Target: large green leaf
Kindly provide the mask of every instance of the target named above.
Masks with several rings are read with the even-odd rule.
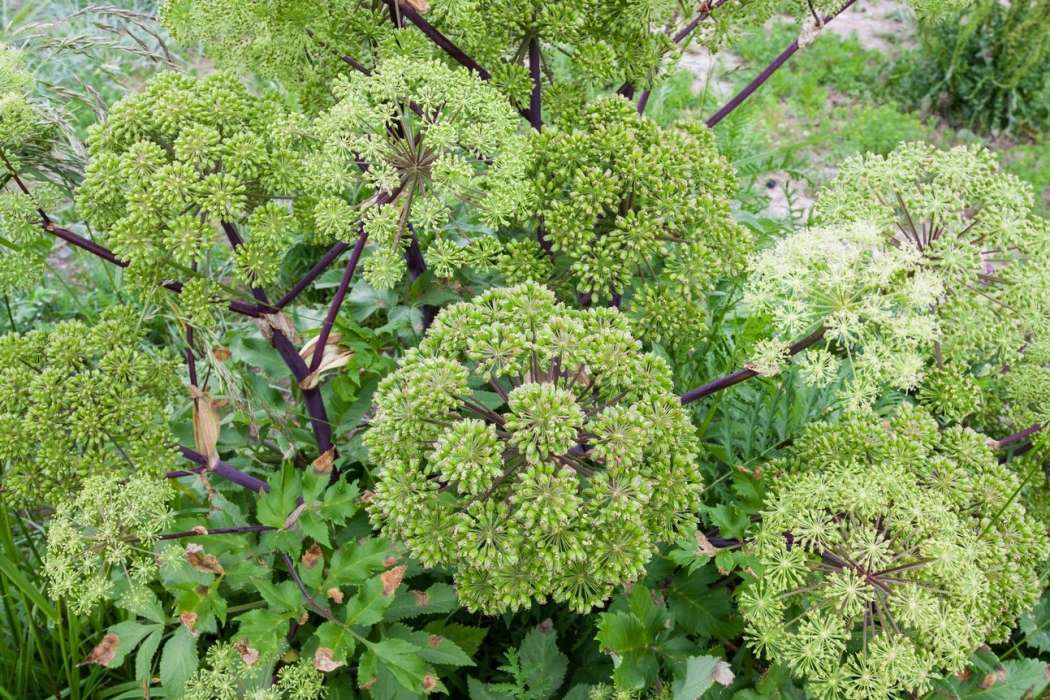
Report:
[[[673,700],[697,700],[714,682],[713,674],[719,661],[717,657],[707,656],[689,657],[686,663],[684,678],[674,680],[673,689]]]
[[[542,700],[551,697],[563,683],[568,665],[568,658],[557,648],[557,636],[553,629],[534,628],[525,637],[518,649],[523,678],[529,687],[532,697]]]
[[[190,676],[196,671],[198,663],[196,640],[185,626],[179,626],[165,644],[160,658],[159,671],[160,680],[165,690],[170,694],[177,697],[181,692]]]

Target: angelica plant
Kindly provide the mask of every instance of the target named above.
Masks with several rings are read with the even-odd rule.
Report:
[[[1035,602],[1040,590],[1038,567],[1048,554],[1045,536],[1015,497],[1019,480],[998,460],[981,434],[962,428],[941,429],[926,412],[904,406],[888,423],[869,416],[852,416],[837,424],[811,426],[773,470],[779,474],[749,545],[760,564],[739,591],[740,608],[748,625],[747,640],[757,653],[788,666],[819,697],[879,698],[930,691],[934,679],[963,669],[972,651],[984,642],[1004,641],[1018,615]]]
[[[640,337],[653,343],[690,345],[705,328],[704,296],[719,278],[741,272],[750,248],[750,233],[732,220],[728,204],[737,187],[731,167],[715,146],[712,133],[702,126],[661,127],[637,113],[626,100],[614,97],[593,102],[582,114],[535,135],[533,179],[539,224],[558,265],[555,278],[563,267],[575,292],[591,295],[594,301],[620,298]]]
[[[169,484],[156,475],[134,475],[125,480],[97,474],[84,480],[78,493],[72,494],[58,507],[49,525],[44,570],[48,580],[50,593],[56,600],[64,600],[78,613],[88,613],[101,602],[114,596],[118,582],[135,587],[142,587],[151,582],[158,572],[152,549],[158,538],[173,522],[174,514],[170,508],[173,494]]]
[[[689,420],[671,391],[669,368],[661,359],[641,352],[625,318],[615,310],[576,311],[557,303],[552,293],[534,282],[484,293],[474,301],[444,309],[422,342],[381,385],[375,403],[378,411],[364,440],[379,471],[369,502],[374,521],[388,535],[405,541],[413,555],[428,566],[448,566],[455,571],[459,598],[468,608],[494,612],[519,609],[549,597],[584,612],[606,599],[617,585],[638,577],[658,543],[673,540],[688,528],[702,486],[696,460],[698,448]]]
[[[520,130],[519,117],[500,93],[463,68],[452,69],[437,61],[394,58],[384,60],[369,76],[353,75],[333,86],[339,101],[319,117],[315,126],[322,148],[314,172],[321,195],[314,210],[317,231],[342,240],[355,240],[361,219],[374,248],[365,263],[363,274],[376,289],[392,288],[405,274],[405,249],[415,243],[426,257],[433,245],[441,272],[451,273],[468,262],[467,240],[460,240],[450,225],[455,209],[464,207],[472,218],[493,229],[523,217],[528,205],[528,191],[522,184],[527,168],[526,141]],[[361,185],[386,195],[385,200],[359,215],[346,200],[345,192]]]
[[[49,331],[37,330],[0,336],[0,380],[5,388],[0,403],[0,456],[6,464],[0,477],[6,499],[19,506],[56,505],[77,497],[81,482],[91,478],[120,479],[128,476],[159,477],[177,465],[175,442],[169,423],[175,398],[180,392],[174,358],[143,347],[139,328],[140,318],[129,308],[115,307],[106,311],[102,320],[92,326],[78,321],[62,322]]]
[[[199,303],[189,311],[202,315],[222,295],[221,274],[229,265],[239,280],[252,287],[274,281],[284,254],[297,239],[297,218],[287,200],[301,194],[307,179],[304,174],[305,127],[299,117],[286,111],[276,100],[252,95],[236,78],[220,72],[199,80],[178,73],[161,73],[138,94],[126,97],[112,107],[106,121],[94,126],[88,139],[91,159],[77,197],[77,208],[102,235],[114,254],[127,262],[128,281],[147,290],[167,281],[188,277],[201,280],[185,301]]]

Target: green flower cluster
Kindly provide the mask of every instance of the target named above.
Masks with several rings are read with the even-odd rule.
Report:
[[[428,566],[449,566],[455,573],[459,598],[468,608],[492,613],[522,608],[550,597],[583,612],[605,600],[619,584],[639,577],[658,542],[673,541],[692,531],[702,483],[695,456],[699,448],[690,421],[672,390],[669,369],[661,359],[641,352],[625,318],[613,309],[579,311],[560,306],[551,292],[534,283],[486,292],[473,301],[448,307],[439,316],[418,348],[407,353],[399,369],[382,382],[375,403],[377,412],[365,439],[371,458],[379,467],[370,507],[375,522],[387,535],[404,540],[412,554]]]
[[[137,317],[130,309],[115,307],[107,311],[101,321],[91,326],[74,320],[60,323],[50,330],[0,336],[0,455],[4,467],[0,477],[6,497],[18,505],[58,504],[75,496],[81,482],[93,476],[114,479],[136,474],[157,476],[176,466],[175,441],[168,424],[169,408],[179,390],[176,361],[141,348]]]
[[[782,240],[753,259],[742,299],[749,313],[769,318],[775,335],[757,345],[749,365],[761,374],[774,376],[788,363],[788,342],[824,326],[826,338],[845,350],[855,376],[844,393],[848,405],[858,408],[869,404],[884,383],[902,390],[914,388],[920,381],[925,360],[938,336],[937,320],[929,314],[930,298],[942,294],[940,279],[919,269],[916,253],[905,247],[886,246],[883,232],[873,224],[859,223],[808,228]],[[826,384],[839,375],[839,359],[818,350],[815,357],[808,357],[803,377],[815,385]]]
[[[171,526],[175,516],[169,507],[173,491],[166,481],[153,475],[136,475],[124,480],[111,475],[97,474],[84,480],[72,499],[58,506],[48,528],[44,569],[52,598],[66,602],[79,614],[87,614],[101,601],[113,598],[116,578],[124,577],[133,586],[143,586],[154,578],[158,571],[151,548],[161,533]]]
[[[519,64],[530,38],[537,37],[546,61],[567,46],[571,47],[571,61],[568,65],[569,84],[557,88],[570,91],[582,100],[584,88],[629,82],[647,85],[664,56],[673,51],[674,45],[664,29],[673,24],[681,5],[673,0],[583,0],[576,2],[545,2],[541,0],[457,0],[433,4],[433,21],[452,36],[467,52],[492,69],[495,77],[522,106],[527,106],[528,74]]]
[[[50,151],[54,133],[54,123],[31,97],[35,81],[25,68],[18,52],[0,45],[0,165],[0,274],[0,293],[11,293],[27,289],[42,276],[51,241],[42,234],[40,210],[53,204],[54,191],[44,184],[34,183],[34,191],[39,195],[36,199],[20,190],[13,179],[29,166],[35,166]]]
[[[323,0],[161,0],[159,11],[160,19],[178,41],[191,44],[199,42],[209,58],[226,70],[248,72],[276,80],[297,91],[307,108],[318,109],[332,104],[329,82],[349,69],[342,56],[350,56],[370,66],[373,53],[392,54],[400,51],[385,3],[366,3]]]
[[[219,641],[206,651],[205,665],[194,673],[187,683],[183,700],[314,700],[325,697],[324,674],[312,667],[307,659],[302,659],[297,663],[283,665],[277,673],[273,673],[273,661],[252,657],[253,650],[240,654],[234,645]]]
[[[788,473],[776,480],[749,547],[760,560],[754,575],[740,588],[739,601],[751,646],[775,662],[786,664],[817,698],[878,698],[928,692],[935,678],[962,670],[974,649],[985,642],[1005,642],[1016,617],[1034,603],[1041,591],[1037,567],[1049,553],[1043,531],[1014,499],[1019,482],[988,447],[984,435],[962,428],[941,429],[928,413],[904,405],[892,420],[883,422],[872,416],[850,415],[839,424],[811,426],[776,467]]]
[[[704,295],[720,277],[741,272],[751,247],[750,234],[731,217],[729,201],[737,188],[731,165],[717,151],[711,131],[696,125],[664,128],[638,114],[627,100],[607,97],[592,104],[577,120],[536,134],[533,179],[537,213],[554,253],[563,256],[576,290],[604,299],[620,294],[641,338],[661,343],[688,342],[704,328]]]
[[[308,126],[274,100],[255,96],[229,74],[217,73],[200,80],[175,73],[163,73],[152,79],[139,94],[124,98],[113,106],[106,121],[93,127],[89,137],[90,161],[77,197],[77,207],[95,228],[105,233],[108,245],[118,256],[130,262],[128,270],[134,282],[148,289],[167,279],[191,277],[194,264],[200,269],[202,285],[223,271],[229,257],[214,254],[228,246],[220,226],[236,225],[245,242],[233,254],[233,272],[246,284],[263,285],[276,279],[284,252],[291,246],[299,226],[287,199],[302,193]],[[217,296],[217,282],[207,287]],[[207,291],[195,298],[210,300]]]
[[[348,241],[357,238],[357,223],[362,219],[374,248],[365,265],[364,275],[376,288],[390,288],[400,280],[406,268],[403,251],[416,235],[425,252],[439,240],[439,256],[458,264],[454,241],[446,234],[455,209],[464,207],[485,226],[494,228],[523,217],[528,207],[528,189],[522,185],[528,168],[527,139],[519,132],[520,118],[498,91],[467,70],[450,68],[440,62],[394,58],[383,61],[369,76],[355,75],[334,85],[339,101],[317,119],[316,130],[322,148],[312,168],[321,197],[315,207],[316,228],[322,233]],[[392,197],[391,203],[368,208],[362,218],[348,202],[346,193],[361,184]]]
[[[1000,171],[994,154],[979,146],[960,146],[945,151],[924,143],[906,143],[886,156],[868,155],[847,159],[834,182],[817,198],[814,215],[821,222],[836,224],[866,221],[880,228],[886,249],[896,247],[917,257],[917,278],[930,280],[926,302],[935,308],[940,330],[939,342],[944,359],[971,365],[1012,362],[1019,349],[1036,333],[1050,331],[1050,272],[1043,263],[1050,255],[1050,222],[1034,214],[1032,188],[1014,175]]]

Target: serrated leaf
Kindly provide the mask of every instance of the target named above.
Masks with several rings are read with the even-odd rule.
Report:
[[[270,490],[259,496],[257,510],[257,520],[262,524],[277,528],[284,528],[288,516],[295,510],[300,493],[300,478],[297,472],[289,465],[269,479]]]
[[[148,635],[138,648],[135,660],[135,679],[141,682],[146,681],[152,674],[152,662],[162,639],[163,633],[163,628],[161,627]]]
[[[346,616],[345,620],[348,625],[370,626],[382,621],[386,608],[392,603],[393,595],[383,595],[383,580],[378,576],[371,579],[358,589],[357,593],[346,602]]]
[[[471,700],[514,700],[511,695],[495,692],[483,683],[474,677],[468,678],[468,692]]]
[[[667,592],[667,602],[677,627],[691,634],[718,639],[732,639],[742,632],[742,621],[734,612],[729,591],[724,588],[711,589],[710,584],[715,578],[715,572],[710,567],[700,570],[684,578],[678,577],[674,578]]]
[[[530,688],[531,696],[542,700],[551,697],[563,683],[568,665],[568,658],[557,648],[557,637],[553,629],[546,631],[535,627],[526,636],[518,648],[518,653],[522,669],[523,678]]]
[[[396,621],[426,614],[444,613],[451,612],[456,609],[458,602],[455,590],[452,586],[444,583],[434,583],[426,591],[410,590],[398,592],[384,616],[387,621]]]
[[[356,483],[339,480],[326,490],[320,510],[320,515],[327,520],[337,524],[342,524],[358,511],[358,499],[361,494]]]
[[[488,632],[486,628],[473,627],[455,623],[449,623],[442,620],[436,620],[429,623],[424,627],[424,631],[441,635],[450,639],[467,654],[472,656],[476,654]]]
[[[273,611],[269,609],[255,609],[239,615],[236,619],[239,624],[237,636],[247,640],[253,648],[257,649],[261,655],[277,651],[287,629],[287,621],[293,617],[292,613]]]
[[[675,680],[672,687],[673,695],[673,700],[697,700],[714,682],[713,674],[719,661],[718,657],[708,656],[696,656],[688,658],[685,665],[685,677]]]
[[[145,637],[154,631],[163,630],[163,625],[153,624],[144,624],[135,620],[129,620],[110,626],[107,630],[107,635],[116,635],[116,643],[110,649],[111,653],[107,653],[105,662],[100,664],[107,668],[117,668],[124,662],[127,654],[134,650]]]
[[[315,633],[319,646],[333,650],[333,659],[340,662],[345,663],[348,656],[352,655],[356,645],[355,639],[346,627],[331,621],[326,621],[318,627]]]
[[[169,695],[178,697],[191,675],[196,671],[198,662],[196,640],[185,626],[180,626],[167,641],[162,650],[159,667],[159,674],[162,686]]]
[[[1002,678],[986,679],[995,681],[985,688],[980,686],[987,681],[978,674],[974,674],[966,685],[957,691],[957,699],[962,700],[1023,700],[1027,698],[1038,698],[1050,683],[1048,675],[1048,665],[1043,661],[1032,659],[1022,659],[1003,662],[1000,669],[1005,672]]]
[[[1019,626],[1024,635],[1024,642],[1026,646],[1045,652],[1050,652],[1050,592],[1044,591],[1043,595],[1031,611],[1021,616]]]
[[[423,685],[423,678],[427,671],[426,665],[417,652],[417,648],[409,642],[397,639],[385,639],[378,642],[365,642],[380,664],[392,673],[401,685],[410,691],[418,693],[422,691]]]
[[[329,574],[324,585],[325,588],[338,587],[347,584],[360,584],[377,572],[382,570],[388,553],[388,545],[381,539],[368,538],[362,544],[348,543],[335,551],[332,557],[329,567]]]
[[[419,655],[430,664],[461,667],[475,665],[472,659],[451,640],[438,634],[424,631],[413,630],[404,624],[396,623],[386,628],[386,635],[390,638],[402,639],[411,643],[417,647]]]

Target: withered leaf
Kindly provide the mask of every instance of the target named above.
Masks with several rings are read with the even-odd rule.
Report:
[[[234,645],[235,650],[240,656],[245,665],[252,666],[259,660],[259,652],[255,648],[251,647],[247,639],[242,638],[236,641]]]
[[[200,544],[194,543],[186,545],[185,554],[185,560],[195,569],[202,572],[220,575],[224,574],[224,570],[217,558],[213,555],[205,553],[203,548]]]
[[[334,659],[334,650],[327,647],[318,647],[314,655],[314,659],[313,664],[315,669],[322,672],[331,672],[345,664]]]
[[[403,579],[406,572],[406,565],[401,565],[385,571],[380,577],[383,589],[383,595],[388,596],[392,595],[398,587]]]
[[[106,667],[114,658],[119,642],[119,636],[113,633],[107,633],[103,638],[91,651],[82,663],[82,665],[94,663]]]

